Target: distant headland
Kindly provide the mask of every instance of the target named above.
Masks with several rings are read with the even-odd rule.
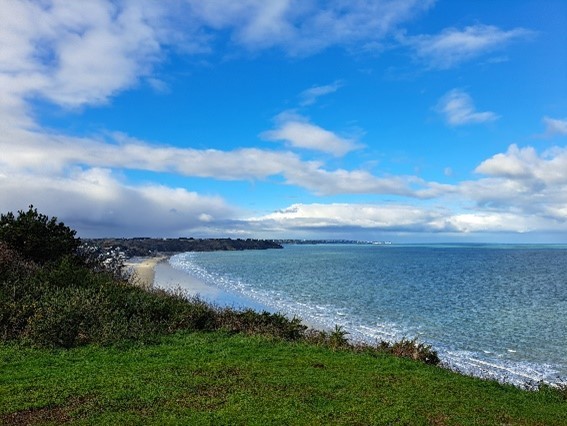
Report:
[[[242,239],[220,238],[201,239],[189,238],[158,238],[141,237],[137,238],[115,238],[83,239],[83,242],[90,243],[103,249],[108,251],[117,249],[125,254],[126,257],[147,256],[153,256],[157,254],[169,254],[182,252],[225,251],[254,250],[277,249],[284,248],[281,244],[272,240]]]

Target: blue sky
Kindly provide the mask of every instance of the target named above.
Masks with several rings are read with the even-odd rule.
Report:
[[[221,0],[123,1],[89,0],[83,2],[4,0],[0,7],[0,212],[26,209],[29,204],[77,229],[80,236],[227,236],[235,238],[339,238],[417,242],[567,242],[567,3],[562,0],[469,1],[429,0],[322,1],[310,0]]]

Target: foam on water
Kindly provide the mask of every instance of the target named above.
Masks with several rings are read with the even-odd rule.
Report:
[[[567,381],[567,376],[561,371],[566,367],[543,362],[527,361],[528,357],[516,348],[510,347],[503,349],[480,347],[474,350],[454,346],[454,342],[444,341],[431,337],[431,333],[419,324],[403,324],[380,317],[373,321],[360,314],[360,307],[351,307],[347,304],[339,305],[330,298],[325,304],[320,300],[313,300],[313,294],[300,288],[288,289],[284,286],[277,288],[261,288],[244,280],[239,274],[215,271],[199,264],[201,254],[185,253],[171,257],[170,264],[174,267],[198,278],[209,285],[215,286],[269,307],[275,312],[281,312],[291,316],[298,316],[310,325],[318,328],[331,329],[336,325],[342,326],[352,340],[373,343],[380,340],[395,341],[405,338],[418,337],[419,341],[431,345],[438,353],[445,367],[465,374],[492,379],[521,386],[533,386],[539,382],[556,383],[563,383]]]

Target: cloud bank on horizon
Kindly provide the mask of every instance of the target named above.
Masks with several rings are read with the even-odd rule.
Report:
[[[305,1],[291,0],[233,2],[226,0],[132,1],[88,0],[84,2],[5,0],[0,7],[0,212],[24,209],[30,204],[76,228],[81,236],[218,236],[274,238],[338,238],[407,241],[567,242],[567,59],[562,53],[567,5],[560,1],[523,0],[512,11],[504,4],[418,0]]]

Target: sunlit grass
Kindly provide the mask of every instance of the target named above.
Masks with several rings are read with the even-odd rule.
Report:
[[[468,424],[528,424],[557,425],[566,424],[567,403],[561,393],[552,391],[530,392],[492,382],[462,376],[440,368],[385,354],[360,353],[266,337],[216,332],[184,333],[164,337],[160,344],[150,345],[131,344],[122,348],[89,346],[64,350],[33,349],[12,345],[0,346],[0,424],[141,424]]]

